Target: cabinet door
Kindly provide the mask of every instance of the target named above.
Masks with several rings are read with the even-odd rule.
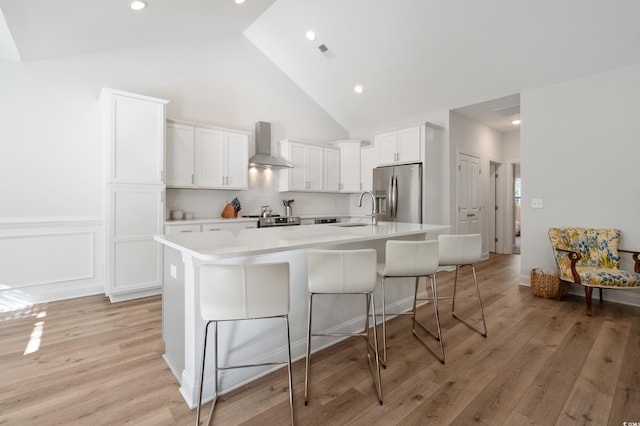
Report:
[[[349,143],[341,146],[340,153],[340,177],[341,183],[340,188],[341,192],[349,192],[353,193],[360,192],[361,188],[361,156],[360,143]]]
[[[305,148],[307,152],[305,157],[306,161],[306,165],[305,169],[306,173],[307,190],[314,191],[322,191],[323,187],[323,147],[310,145]]]
[[[375,149],[371,148],[366,148],[361,150],[361,191],[372,191],[373,187],[373,170],[376,166]]]
[[[397,133],[398,132],[395,131],[382,134],[376,135],[374,139],[378,155],[378,161],[379,165],[383,165],[394,164],[396,161],[398,151],[397,148],[398,144]]]
[[[202,227],[198,224],[183,224],[181,225],[169,225],[165,226],[165,234],[169,235],[173,234],[184,233],[200,232]]]
[[[418,126],[408,128],[399,130],[398,131],[398,154],[397,162],[417,162],[421,161],[420,136],[420,127]]]
[[[109,153],[109,174],[108,178],[110,183],[132,183],[163,184],[165,129],[165,101],[155,101],[151,98],[130,96],[115,94],[106,94],[106,135],[108,139]]]
[[[323,149],[324,156],[323,160],[324,164],[323,182],[323,191],[332,192],[337,192],[341,190],[340,171],[340,150],[336,148],[329,148],[327,147]]]
[[[195,152],[195,130],[193,126],[189,126],[173,123],[167,123],[166,128],[166,185],[178,187],[190,187],[194,186],[195,162],[194,164]]]
[[[294,143],[290,143],[288,147],[288,159],[294,167],[286,171],[289,173],[289,190],[307,190],[306,160],[307,154],[307,148],[305,145]]]
[[[248,186],[248,136],[243,134],[226,133],[226,158],[227,156],[225,187],[236,189],[246,189]]]
[[[240,222],[234,222],[230,221],[228,222],[218,222],[206,224],[203,224],[202,229],[204,232],[226,230],[235,230],[249,228],[257,228],[257,222],[248,222],[244,221]]]
[[[224,154],[225,139],[222,131],[203,128],[196,128],[196,185],[202,187],[222,187],[226,160]]]
[[[149,289],[160,288],[162,284],[161,273],[161,253],[160,244],[154,240],[154,236],[162,233],[164,223],[163,219],[164,207],[163,198],[164,188],[159,185],[112,185],[109,189],[108,209],[109,215],[107,235],[108,241],[108,265],[107,279],[109,295]]]

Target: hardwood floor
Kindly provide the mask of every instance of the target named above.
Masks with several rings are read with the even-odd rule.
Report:
[[[529,288],[518,286],[519,256],[495,255],[478,265],[477,270],[487,319],[488,337],[484,338],[450,316],[451,302],[442,300],[440,308],[447,364],[441,365],[411,334],[409,317],[398,317],[388,323],[388,368],[382,371],[384,405],[379,405],[368,369],[363,339],[352,338],[312,356],[309,406],[303,404],[304,359],[293,364],[296,422],[301,425],[374,425],[565,424],[621,425],[625,422],[640,422],[640,308],[611,303],[595,304],[592,318],[585,315],[585,299],[568,295],[561,302],[533,297]],[[0,315],[0,425],[107,424],[176,425],[194,424],[195,410],[189,410],[178,391],[178,384],[162,359],[161,302],[159,297],[112,304],[104,297],[95,296],[38,305],[25,310]],[[219,398],[214,422],[221,424],[288,424],[286,370],[281,370]],[[439,295],[451,294],[452,273],[438,274]],[[469,306],[468,313],[473,313],[473,292],[466,285],[456,306]],[[421,318],[433,325],[431,305],[419,308]]]

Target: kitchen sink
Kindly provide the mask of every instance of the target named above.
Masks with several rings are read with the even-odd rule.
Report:
[[[346,227],[356,227],[371,226],[370,224],[364,223],[357,223],[349,222],[345,222],[343,223],[339,223],[331,224],[331,226]]]

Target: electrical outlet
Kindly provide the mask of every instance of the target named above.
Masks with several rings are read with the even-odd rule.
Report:
[[[533,198],[535,199],[531,199],[531,208],[536,209],[542,209],[543,207],[543,199],[539,198]]]
[[[179,200],[170,198],[169,200],[168,198],[168,207],[171,208],[176,208],[178,204],[178,201]]]

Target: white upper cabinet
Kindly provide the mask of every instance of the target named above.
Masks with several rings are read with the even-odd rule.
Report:
[[[340,180],[339,191],[347,193],[357,193],[361,191],[361,155],[360,151],[361,144],[361,140],[340,140],[333,143],[340,148]]]
[[[377,166],[376,152],[374,147],[369,147],[361,149],[361,191],[372,191],[373,187],[373,169]]]
[[[226,175],[226,187],[234,189],[244,189],[248,188],[248,142],[249,138],[248,134],[233,133],[227,132],[225,135],[225,145],[226,169],[224,175]]]
[[[103,89],[101,94],[104,134],[108,151],[107,160],[107,183],[163,184],[165,133],[165,106],[168,101],[111,89]]]
[[[322,146],[289,140],[284,140],[280,142],[280,148],[281,156],[290,162],[294,167],[280,170],[280,191],[295,191],[318,192],[323,191],[324,181],[324,152]]]
[[[328,192],[339,192],[341,189],[340,173],[341,169],[340,165],[341,153],[339,148],[323,147],[323,159],[324,163],[323,170],[323,191]]]
[[[421,161],[420,134],[420,125],[402,129],[376,135],[374,139],[378,155],[378,165],[387,165],[417,162]]]
[[[194,127],[175,123],[168,122],[166,126],[166,186],[191,187],[195,185],[195,131]]]
[[[226,189],[246,189],[248,185],[248,145],[249,133],[195,124],[168,121],[167,126],[167,186],[172,187]]]

